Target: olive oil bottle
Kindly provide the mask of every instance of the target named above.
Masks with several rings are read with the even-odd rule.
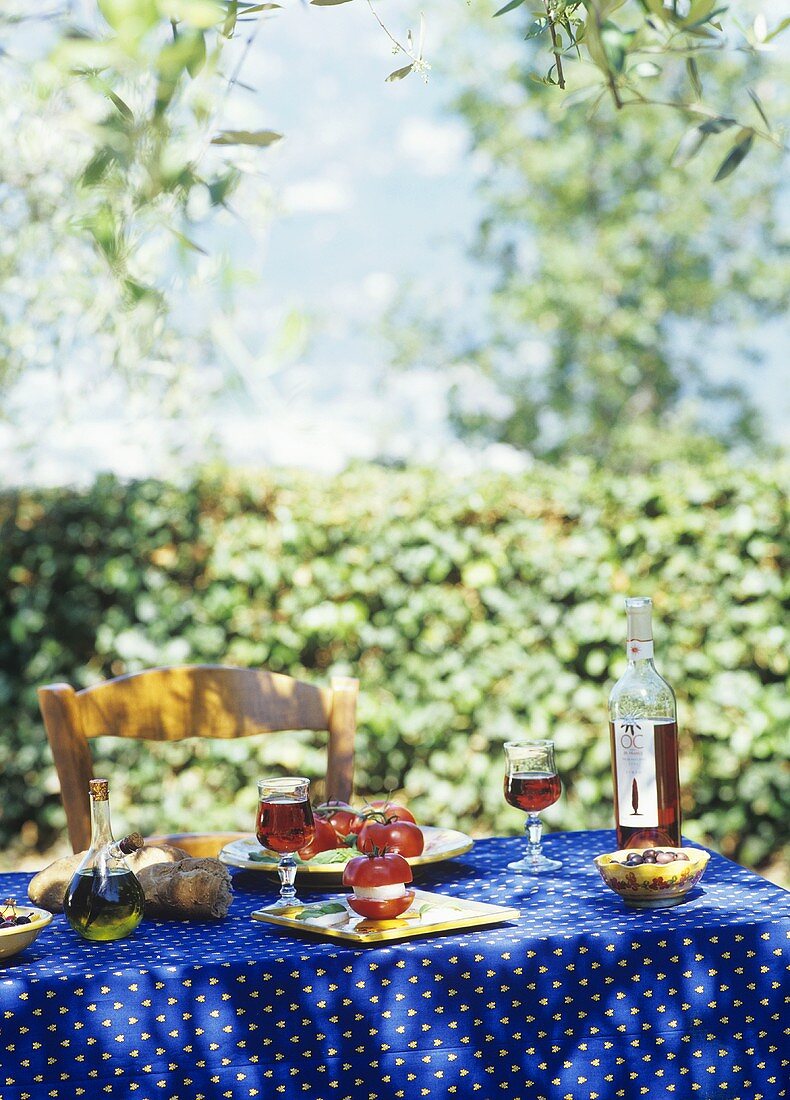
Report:
[[[116,843],[111,828],[109,801],[109,782],[102,779],[91,779],[89,785],[91,804],[92,834],[90,847],[70,882],[64,902],[64,912],[72,928],[83,938],[94,941],[111,941],[126,937],[135,931],[143,916],[144,898],[142,887],[124,858],[143,845],[139,834],[133,834]]]

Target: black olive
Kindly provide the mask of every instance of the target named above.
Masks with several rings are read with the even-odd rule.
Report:
[[[676,857],[674,853],[661,851],[656,854],[655,862],[658,864],[665,865],[675,861]]]

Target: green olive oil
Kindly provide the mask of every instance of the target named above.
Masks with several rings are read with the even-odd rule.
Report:
[[[89,783],[92,829],[91,844],[70,882],[64,901],[64,913],[72,928],[83,938],[93,941],[113,941],[130,935],[138,926],[144,914],[144,891],[126,860],[126,856],[143,846],[143,838],[135,832],[116,843],[112,833],[109,804],[109,782],[102,779],[91,779]]]
[[[144,897],[139,881],[130,870],[114,869],[102,876],[94,868],[76,874],[72,880],[64,904],[64,909],[68,920],[74,930],[85,939],[97,941],[109,941],[123,938],[134,931],[143,917]]]

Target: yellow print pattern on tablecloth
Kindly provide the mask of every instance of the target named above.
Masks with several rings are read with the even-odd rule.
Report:
[[[722,861],[720,875],[708,873],[697,904],[707,907],[704,922],[691,903],[663,914],[633,914],[602,886],[594,867],[562,851],[570,873],[517,902],[525,917],[515,924],[458,935],[364,949],[297,939],[248,919],[261,894],[237,889],[231,916],[222,926],[144,922],[132,938],[112,945],[82,945],[59,918],[14,965],[0,969],[0,1100],[99,1100],[204,1100],[285,1097],[312,1100],[437,1100],[447,1096],[536,1100],[712,1100],[777,1100],[786,1094],[788,1074],[788,912],[782,893],[751,878],[747,895],[739,887],[741,871]],[[488,879],[485,901],[514,902],[513,878],[497,875],[497,866],[514,852],[479,844]],[[480,890],[480,878],[460,876],[451,889],[459,896]]]

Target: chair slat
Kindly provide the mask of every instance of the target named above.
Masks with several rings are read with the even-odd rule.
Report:
[[[330,688],[317,687],[279,673],[214,665],[151,669],[106,681],[77,692],[68,684],[56,684],[38,688],[39,703],[59,779],[70,839],[74,852],[87,848],[91,839],[88,782],[94,772],[89,741],[104,735],[169,742],[192,737],[228,739],[286,730],[328,730],[326,797],[348,801],[352,794],[358,681],[344,676],[333,679]],[[229,834],[189,834],[189,851],[217,851]]]
[[[155,669],[122,677],[77,692],[83,735],[88,738],[106,735],[161,741],[177,741],[188,737],[237,738],[265,732],[302,729],[316,730],[327,729],[332,707],[332,692],[283,675],[264,671],[218,666],[187,666]]]

